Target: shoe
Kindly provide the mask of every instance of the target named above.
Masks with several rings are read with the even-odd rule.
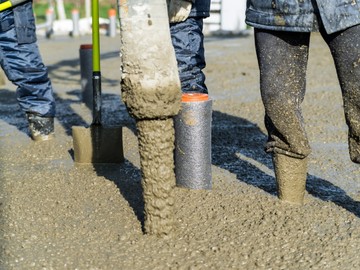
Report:
[[[44,141],[49,140],[54,138],[54,118],[52,117],[45,117],[32,113],[27,113],[27,118],[29,125],[30,137],[35,141]]]

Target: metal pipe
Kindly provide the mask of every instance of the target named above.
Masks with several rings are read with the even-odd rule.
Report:
[[[184,93],[182,97],[182,101],[180,113],[174,117],[175,137],[175,168],[176,182],[177,186],[193,189],[212,189],[211,160],[211,132],[212,110],[212,101],[207,94],[197,93]]]

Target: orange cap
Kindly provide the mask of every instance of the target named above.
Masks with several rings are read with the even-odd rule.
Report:
[[[192,102],[205,101],[209,100],[209,98],[208,94],[202,93],[183,93],[182,96],[182,102]]]
[[[80,49],[92,49],[93,45],[92,47],[92,44],[82,44],[81,46],[80,44]]]
[[[116,16],[116,10],[114,9],[109,9],[108,11],[108,15],[109,17]]]

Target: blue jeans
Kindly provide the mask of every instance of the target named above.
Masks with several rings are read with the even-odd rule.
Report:
[[[207,93],[208,91],[205,82],[205,76],[202,70],[206,67],[204,51],[204,37],[202,32],[203,26],[203,19],[198,17],[189,17],[186,21],[178,23],[171,23],[170,26],[171,37],[177,60],[182,92],[194,92]]]

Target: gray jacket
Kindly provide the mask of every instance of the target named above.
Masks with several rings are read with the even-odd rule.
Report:
[[[282,31],[309,32],[318,30],[318,23],[322,23],[327,33],[330,34],[347,28],[355,25],[360,24],[360,5],[359,0],[247,0],[246,23],[251,26],[258,28],[265,29]]]

